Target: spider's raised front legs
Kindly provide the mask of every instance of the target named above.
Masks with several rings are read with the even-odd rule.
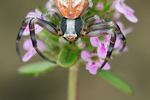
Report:
[[[81,16],[82,18],[83,16],[84,15],[92,8],[93,4],[92,0],[88,0],[89,4],[88,6],[84,11]]]
[[[17,36],[16,43],[16,50],[20,60],[22,61],[22,56],[21,58],[19,47],[19,43],[23,35],[23,33],[28,24],[31,19],[32,18],[26,18],[22,23],[22,25]]]
[[[100,17],[98,15],[94,15],[94,16],[89,17],[85,19],[86,24],[88,22],[89,22],[97,20],[100,22],[103,22],[102,18],[101,20]]]
[[[52,11],[47,11],[46,13],[42,14],[42,18],[46,17],[47,15],[51,15],[52,16],[58,21],[60,21],[61,20],[59,16],[56,12]]]
[[[126,39],[122,32],[121,31],[118,25],[112,21],[108,22],[105,22],[95,23],[91,25],[90,24],[87,28],[87,30],[92,30],[101,29],[110,28],[114,28],[117,34],[122,41],[123,43],[122,49],[121,47],[120,52],[123,51],[126,45]]]
[[[27,18],[23,21],[22,26],[20,29],[17,37],[16,46],[17,53],[20,59],[22,60],[21,56],[20,55],[19,46],[19,42],[22,36],[25,29],[29,22],[30,35],[32,42],[34,48],[40,56],[46,60],[47,60],[53,63],[57,63],[54,61],[50,60],[42,54],[42,52],[38,49],[37,45],[36,36],[35,38],[35,33],[34,24],[38,24],[39,25],[46,30],[56,36],[60,36],[62,34],[58,34],[57,29],[56,31],[56,26],[50,22],[48,22],[44,20],[34,17],[32,18]]]
[[[106,57],[103,63],[99,69],[100,71],[108,61],[111,55],[114,48],[114,46],[116,39],[116,32],[112,29],[98,29],[96,30],[92,30],[88,32],[83,34],[83,36],[88,37],[95,37],[107,35],[111,35],[110,43],[107,53]]]

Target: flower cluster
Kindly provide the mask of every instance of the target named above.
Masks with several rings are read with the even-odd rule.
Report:
[[[91,74],[95,75],[103,63],[105,59],[108,49],[110,41],[111,36],[109,35],[105,35],[107,36],[96,37],[86,38],[82,38],[82,40],[76,47],[77,51],[81,51],[78,53],[81,53],[82,63],[87,62],[86,67],[86,68]],[[125,29],[123,24],[119,19],[122,13],[130,22],[136,23],[139,20],[135,17],[134,13],[135,13],[133,9],[128,6],[123,2],[126,0],[111,0],[113,1],[107,0],[101,0],[99,1],[97,0],[96,3],[92,9],[94,9],[93,12],[90,12],[91,15],[85,15],[85,17],[94,15],[98,14],[102,19],[102,21],[113,21],[118,24],[122,32],[125,36],[132,31],[132,28],[130,27],[126,29]],[[31,40],[29,39],[25,39],[23,46],[23,47],[27,52],[22,59],[23,62],[27,62],[30,58],[36,54],[36,52],[32,46]],[[39,48],[40,51],[45,51],[52,47],[44,43],[44,41],[37,40],[37,44]],[[116,52],[113,54],[119,54],[119,51],[122,46],[122,43],[119,37],[117,36],[116,42],[114,48],[115,48],[114,52]],[[26,17],[34,17],[41,18],[41,16],[43,12],[39,11],[39,9],[35,9],[35,12],[29,12]],[[36,35],[39,35],[43,30],[43,28],[38,25],[35,24],[35,31]],[[46,4],[45,9],[51,11],[55,11],[52,7],[50,2],[48,1]],[[29,26],[27,26],[23,34],[25,36],[29,35],[30,34],[29,30]],[[56,52],[60,46],[55,43],[54,42],[55,39],[53,39],[49,41],[53,41],[51,45],[55,45],[53,47],[57,48]],[[110,69],[110,65],[107,63],[106,63],[102,70],[108,70]],[[52,20],[46,17],[42,18],[45,20],[47,20],[52,21]],[[94,23],[98,23],[99,21],[100,20],[95,20]],[[125,53],[128,50],[127,47],[124,50]],[[50,39],[54,37],[49,36],[45,36],[47,37],[51,37]],[[59,40],[58,41],[60,44]]]
[[[83,50],[81,53],[81,58],[86,62],[88,62],[86,66],[86,69],[89,70],[90,73],[94,75],[97,73],[99,67],[100,67],[104,60],[103,60],[106,56],[110,40],[110,35],[104,37],[103,38],[99,37],[91,37],[90,40],[91,44],[93,47],[97,47],[97,53],[93,53],[89,54],[88,51]],[[132,31],[132,28],[130,27],[126,29],[124,29],[124,26],[122,22],[120,21],[118,21],[120,17],[121,13],[122,14],[130,21],[134,23],[135,23],[139,20],[134,16],[134,10],[128,6],[123,2],[126,0],[113,0],[112,3],[110,11],[115,11],[113,15],[113,21],[115,21],[118,25],[120,28],[122,32],[125,36]],[[115,48],[115,52],[119,52],[119,51],[122,46],[121,40],[120,40],[118,36],[117,37],[116,42],[114,48]],[[100,11],[104,9],[104,7],[103,3],[98,3],[95,8]],[[102,70],[106,70],[110,69],[110,65],[107,63],[103,68]],[[95,60],[96,59],[92,60],[92,58],[94,56],[95,56],[98,58]],[[128,50],[127,47],[125,47],[124,52],[126,52]],[[100,21],[96,20],[95,23],[99,22]]]

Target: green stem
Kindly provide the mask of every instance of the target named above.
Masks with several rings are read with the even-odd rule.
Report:
[[[78,79],[78,72],[79,66],[76,64],[74,65],[73,66],[69,68],[69,75],[68,80],[69,78],[68,83],[68,100],[77,100],[77,93]]]

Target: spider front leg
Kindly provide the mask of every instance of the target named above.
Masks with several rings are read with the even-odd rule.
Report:
[[[23,21],[22,26],[20,29],[17,37],[16,46],[17,53],[19,57],[21,60],[22,62],[22,58],[20,54],[19,46],[19,42],[22,36],[25,29],[29,22],[29,24],[30,34],[32,42],[34,48],[40,56],[46,60],[47,60],[53,63],[57,63],[54,61],[50,60],[42,54],[42,52],[38,49],[37,45],[36,36],[35,38],[35,33],[34,24],[38,24],[39,25],[49,32],[56,36],[60,36],[62,34],[58,34],[56,29],[56,25],[52,24],[54,23],[48,22],[46,21],[35,17],[33,18],[27,18]]]
[[[97,70],[101,70],[108,61],[111,55],[114,48],[115,43],[116,39],[116,32],[112,29],[99,29],[97,30],[92,30],[86,33],[82,34],[81,35],[85,37],[97,37],[107,35],[111,35],[110,43],[107,53],[106,57],[103,63],[99,69]]]
[[[56,12],[52,11],[47,11],[46,13],[42,14],[42,19],[48,15],[52,15],[57,21],[60,21],[61,20],[59,16]]]
[[[59,36],[63,34],[58,34],[58,31],[56,30],[56,26],[53,24],[42,19],[36,18],[32,18],[29,24],[30,34],[32,42],[34,48],[40,56],[44,59],[53,63],[57,63],[56,62],[51,60],[44,56],[40,50],[38,49],[37,44],[36,37],[35,36],[35,32],[34,25],[35,23],[39,25],[46,30],[56,36]]]
[[[53,0],[49,0],[53,8],[60,14],[60,13],[57,8]]]
[[[88,26],[87,29],[88,30],[103,29],[106,28],[114,28],[117,34],[122,41],[123,43],[122,49],[121,47],[120,52],[123,51],[126,45],[126,38],[125,37],[121,31],[118,25],[112,21],[108,22],[105,22],[95,23],[91,25]]]
[[[92,8],[93,4],[92,0],[88,0],[89,4],[89,5],[84,11],[81,16],[82,17],[84,15]]]
[[[22,23],[22,25],[18,33],[16,41],[16,50],[20,60],[22,61],[22,56],[21,58],[19,47],[19,43],[23,35],[23,33],[28,24],[31,19],[32,18],[26,18]]]
[[[89,17],[85,19],[86,24],[88,22],[89,22],[97,20],[101,22],[103,22],[103,21],[98,15],[94,15],[94,16]]]

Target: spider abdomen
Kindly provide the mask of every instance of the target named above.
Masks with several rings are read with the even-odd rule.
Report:
[[[88,0],[53,0],[58,10],[63,17],[71,19],[74,19],[81,16],[81,15],[84,11],[86,8],[88,4]]]

